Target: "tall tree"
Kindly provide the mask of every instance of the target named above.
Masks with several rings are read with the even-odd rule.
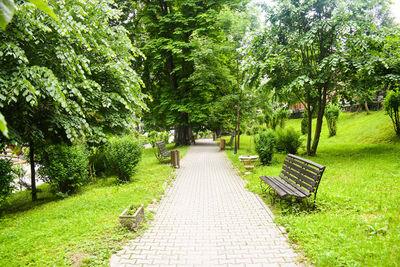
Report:
[[[0,81],[0,111],[7,117],[10,139],[19,143],[30,147],[30,157],[32,173],[32,198],[36,200],[35,181],[34,155],[42,145],[60,142],[75,142],[85,140],[96,142],[104,138],[107,132],[120,131],[131,127],[144,106],[143,95],[140,90],[141,80],[131,67],[136,49],[132,45],[124,28],[120,26],[110,26],[109,22],[118,18],[119,11],[111,7],[112,1],[87,0],[84,6],[81,1],[68,1],[54,0],[49,2],[60,19],[56,21],[37,11],[28,3],[21,3],[16,6],[16,14],[6,31],[0,33],[1,58]]]
[[[199,119],[199,103],[208,98],[206,92],[200,94],[194,83],[195,61],[195,48],[198,42],[193,39],[206,38],[215,39],[219,32],[215,25],[215,17],[224,6],[232,8],[242,9],[246,1],[237,0],[233,1],[220,0],[206,1],[199,0],[181,1],[138,1],[134,3],[125,3],[121,0],[120,4],[125,12],[125,16],[120,22],[126,24],[130,31],[132,39],[144,53],[145,57],[138,65],[142,67],[142,77],[146,86],[144,90],[153,98],[148,104],[150,112],[145,114],[144,118],[147,122],[164,129],[174,127],[175,129],[177,145],[186,145],[190,143],[191,128],[196,126]]]
[[[267,10],[267,24],[265,30],[255,41],[251,49],[252,56],[260,63],[252,66],[258,69],[254,72],[259,75],[258,82],[264,81],[264,87],[269,91],[273,91],[278,95],[285,95],[292,94],[306,107],[308,116],[308,123],[307,154],[315,155],[319,142],[325,108],[328,97],[338,91],[343,84],[343,69],[350,63],[345,50],[347,41],[362,32],[363,34],[368,30],[363,27],[378,26],[381,22],[377,19],[372,19],[373,23],[365,23],[371,20],[368,16],[374,18],[375,14],[385,14],[388,2],[383,0],[369,2],[365,1],[329,0],[302,1],[297,0],[278,1],[275,6]],[[315,112],[317,117],[314,135],[312,141],[312,117]]]

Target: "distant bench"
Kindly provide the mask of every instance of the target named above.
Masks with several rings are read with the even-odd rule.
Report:
[[[293,196],[297,198],[307,198],[314,194],[314,199],[315,199],[320,181],[325,169],[325,166],[320,165],[311,161],[292,154],[288,154],[284,162],[281,173],[278,177],[262,176],[260,177],[261,181],[259,182],[267,184],[269,188],[274,190],[277,195],[281,198],[288,196]],[[273,196],[273,202],[275,199]]]
[[[171,157],[171,152],[168,151],[166,147],[166,145],[164,141],[155,142],[158,149],[158,152],[156,156],[159,160],[160,161],[161,161],[167,158]]]

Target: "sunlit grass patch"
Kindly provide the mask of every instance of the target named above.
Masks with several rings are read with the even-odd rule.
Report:
[[[118,215],[130,205],[144,204],[146,206],[155,199],[160,199],[164,191],[164,186],[173,176],[173,169],[167,164],[160,164],[154,155],[152,149],[146,149],[133,177],[130,183],[118,184],[113,176],[96,180],[90,185],[83,187],[77,194],[62,200],[54,198],[47,184],[40,186],[39,201],[32,203],[28,192],[22,192],[15,194],[11,200],[10,206],[6,207],[5,214],[0,220],[0,266],[46,266],[69,266],[79,260],[85,265],[97,266],[102,265],[107,265],[112,252],[120,249],[121,245],[141,232],[146,225],[142,225],[138,233],[132,233],[119,226]],[[147,210],[144,217],[148,220],[153,215]],[[187,151],[187,147],[179,148],[181,156]]]
[[[276,215],[276,221],[287,229],[290,240],[298,244],[311,263],[321,266],[394,266],[400,265],[400,140],[395,135],[390,119],[381,111],[367,115],[360,113],[346,113],[341,115],[338,125],[337,136],[328,138],[328,132],[325,124],[322,132],[319,148],[315,157],[304,156],[304,148],[299,151],[300,155],[327,167],[320,184],[314,209],[304,209],[302,205],[285,203],[282,207],[277,202],[273,209]],[[285,155],[277,152],[270,166],[262,166],[258,165],[251,175],[242,175],[248,182],[247,186],[250,190],[263,196],[267,204],[271,203],[268,196],[264,195],[260,187],[259,176],[264,175],[276,176],[280,172]],[[233,150],[227,149],[227,155],[243,174],[245,170],[236,157],[240,155],[256,154],[254,147],[250,150],[250,137],[241,135],[241,147],[237,155],[233,155]],[[300,131],[300,119],[287,121],[287,126],[291,126]]]

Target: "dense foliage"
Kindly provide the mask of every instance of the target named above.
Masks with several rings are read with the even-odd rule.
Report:
[[[105,133],[130,130],[144,107],[141,89],[141,81],[131,65],[134,60],[136,51],[127,35],[127,31],[121,26],[111,24],[119,17],[120,12],[111,6],[113,1],[88,0],[84,2],[76,0],[72,1],[51,0],[50,4],[59,18],[58,22],[35,9],[27,2],[19,2],[13,19],[5,31],[0,32],[0,76],[0,112],[6,117],[10,140],[30,147],[30,152],[34,154],[37,148],[50,143],[68,142],[73,143],[79,140],[86,140],[92,145],[106,140]],[[30,155],[30,161],[34,166],[34,156]],[[35,200],[35,191],[33,187],[33,197]]]
[[[271,163],[275,147],[276,137],[275,133],[272,129],[268,129],[270,130],[260,132],[256,137],[255,140],[255,149],[260,158],[260,160],[262,164],[267,165]]]
[[[53,191],[57,193],[60,192],[64,194],[70,194],[75,192],[83,185],[88,182],[88,167],[89,165],[88,152],[84,145],[76,145],[72,146],[62,145],[50,145],[52,146],[47,146],[41,154],[39,162],[40,163],[39,172],[40,175],[43,180],[51,185]]]
[[[265,122],[267,126],[275,130],[278,126],[282,128],[284,128],[285,124],[285,121],[289,118],[290,114],[288,109],[283,107],[274,107],[270,106],[269,108],[264,109],[265,115]]]
[[[307,140],[307,154],[316,154],[320,136],[326,104],[330,97],[345,91],[349,92],[347,85],[349,81],[350,74],[370,75],[374,70],[374,66],[366,63],[373,62],[380,66],[388,67],[387,61],[388,56],[384,57],[382,53],[365,53],[372,50],[373,42],[366,42],[367,33],[375,33],[371,35],[382,37],[379,32],[382,27],[391,23],[387,16],[388,10],[386,1],[315,0],[317,1],[277,1],[273,7],[267,9],[266,26],[262,33],[256,37],[250,49],[250,55],[253,60],[248,72],[252,73],[252,83],[261,86],[267,94],[273,93],[276,97],[284,101],[295,99],[303,104],[307,110],[308,119]],[[315,133],[312,141],[312,127],[311,120],[314,114],[316,115]],[[358,50],[358,55],[363,54],[363,58],[357,57],[352,53]],[[374,20],[369,19],[369,16],[375,16]],[[366,87],[358,86],[360,90]],[[367,71],[357,71],[362,69]]]
[[[395,129],[396,134],[400,136],[400,90],[398,89],[396,90],[391,90],[388,92],[386,97],[384,101],[384,106],[386,111],[392,120],[394,129]]]
[[[10,161],[5,159],[0,159],[0,208],[2,203],[11,193],[14,188],[13,183],[14,176],[13,173],[12,165]]]
[[[118,180],[121,182],[127,182],[134,173],[135,169],[141,158],[142,154],[142,145],[136,139],[131,136],[126,136],[124,137],[115,137],[110,140],[110,145],[107,152],[106,157],[107,167],[109,172],[117,176]]]
[[[340,111],[340,107],[337,105],[333,103],[329,103],[326,108],[325,113],[324,115],[326,119],[329,132],[329,136],[331,137],[336,135],[337,127],[337,122],[339,117]]]
[[[286,127],[288,128],[277,128],[276,131],[276,149],[279,151],[283,151],[287,153],[296,154],[301,145],[302,145],[301,134],[295,130],[291,127]]]
[[[148,127],[154,130],[169,130],[172,126],[175,130],[175,138],[178,145],[189,144],[191,133],[210,128],[215,131],[227,122],[232,130],[235,113],[234,106],[241,102],[237,94],[231,94],[234,89],[238,91],[237,61],[236,50],[240,45],[239,41],[244,35],[247,26],[240,30],[233,30],[231,18],[239,17],[247,0],[223,1],[218,0],[208,1],[197,0],[185,1],[139,1],[135,2],[117,1],[124,14],[119,21],[131,32],[130,37],[141,50],[145,56],[137,61],[137,65],[140,69],[141,76],[146,86],[144,91],[152,97],[148,103],[149,112],[144,114],[144,119]]]

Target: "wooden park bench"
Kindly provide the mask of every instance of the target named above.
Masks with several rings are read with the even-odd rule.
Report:
[[[280,198],[288,196],[293,196],[300,199],[307,198],[314,194],[314,200],[315,200],[319,184],[325,168],[325,166],[320,165],[311,161],[292,154],[288,154],[284,162],[281,173],[278,177],[262,176],[260,177],[262,185],[264,183],[268,185],[269,189],[272,189],[276,194],[272,194],[271,190],[270,191],[272,198],[273,203],[277,194]]]
[[[167,158],[171,157],[171,152],[168,151],[166,147],[166,145],[164,141],[158,141],[160,142],[156,142],[157,150],[157,154],[156,156],[159,161],[162,161]]]

